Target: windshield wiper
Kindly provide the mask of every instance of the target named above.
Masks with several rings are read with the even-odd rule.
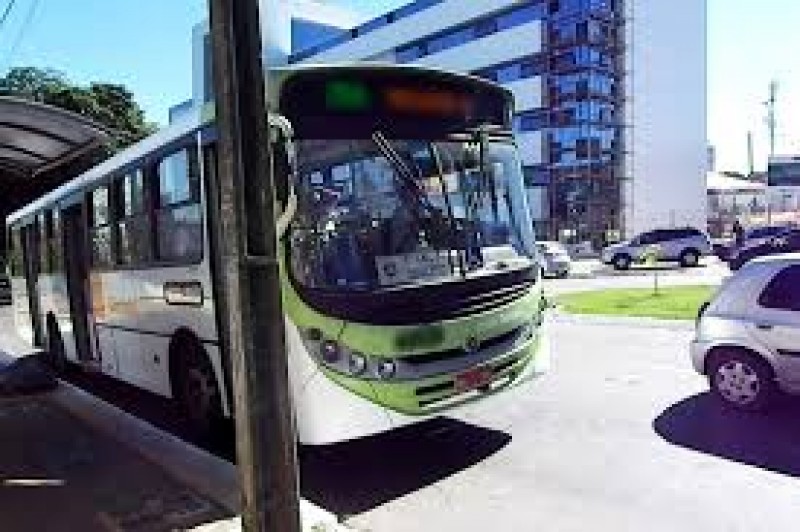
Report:
[[[372,136],[373,140],[383,155],[395,170],[392,174],[394,180],[400,185],[400,189],[405,192],[405,196],[410,196],[410,202],[407,197],[402,203],[411,203],[411,212],[418,227],[424,234],[427,241],[432,242],[426,219],[435,220],[439,212],[430,202],[424,192],[418,187],[415,175],[389,141],[380,131],[375,131]]]
[[[400,182],[402,188],[412,195],[417,205],[421,205],[428,213],[432,213],[435,209],[430,203],[426,195],[419,188],[417,184],[415,175],[405,162],[402,157],[392,145],[390,141],[379,131],[375,131],[372,136],[373,140],[384,156],[390,163],[393,167],[398,175],[403,179]]]

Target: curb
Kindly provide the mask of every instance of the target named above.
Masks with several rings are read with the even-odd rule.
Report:
[[[57,405],[93,428],[116,440],[154,464],[181,483],[214,501],[235,514],[240,514],[238,475],[235,465],[188,443],[60,379],[59,387],[46,395]],[[335,515],[301,498],[300,507],[303,529],[318,532],[342,532],[350,530],[339,523]],[[220,530],[241,530],[239,517],[219,524]]]

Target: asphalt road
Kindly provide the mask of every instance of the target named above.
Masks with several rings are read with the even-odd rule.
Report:
[[[727,412],[705,393],[705,381],[691,370],[687,353],[691,330],[687,324],[659,327],[564,318],[554,326],[554,364],[550,374],[525,387],[478,405],[467,423],[447,421],[417,434],[420,445],[372,450],[381,460],[362,452],[364,467],[354,466],[344,484],[362,487],[361,495],[378,504],[354,509],[361,513],[348,521],[360,528],[379,531],[594,531],[792,531],[800,529],[800,506],[797,502],[800,471],[800,426],[795,422],[798,405],[788,401],[779,412],[765,417]],[[402,483],[408,490],[381,502],[379,493]]]

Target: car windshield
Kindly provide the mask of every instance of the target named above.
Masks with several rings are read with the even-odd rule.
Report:
[[[435,141],[415,140],[386,140],[383,136],[370,140],[302,140],[298,142],[297,210],[290,234],[291,271],[298,282],[309,288],[370,290],[450,280],[531,266],[534,253],[532,230],[517,151],[512,142],[496,140],[484,143],[460,140]]]

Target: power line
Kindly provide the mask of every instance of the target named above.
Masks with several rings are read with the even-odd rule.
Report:
[[[1,28],[8,18],[13,7],[16,3],[16,0],[10,0],[8,4],[0,17],[0,26]]]
[[[6,67],[10,67],[14,55],[34,17],[40,2],[40,0],[32,0],[26,16],[12,45],[9,51],[7,59],[5,63]]]

